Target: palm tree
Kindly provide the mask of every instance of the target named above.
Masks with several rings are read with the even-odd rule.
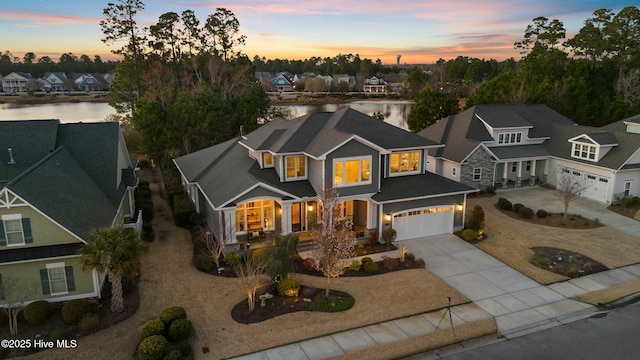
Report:
[[[130,228],[124,228],[121,226],[110,228],[94,229],[90,235],[90,242],[84,246],[79,251],[80,261],[84,271],[90,271],[94,270],[107,273],[111,286],[111,311],[115,313],[122,312],[124,308],[122,284],[122,277],[134,274],[139,270],[140,264],[139,260],[142,254],[148,251],[148,246],[141,241],[137,232]]]

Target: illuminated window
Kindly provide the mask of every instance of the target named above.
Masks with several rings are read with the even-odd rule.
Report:
[[[389,160],[390,164],[390,175],[402,175],[406,174],[419,173],[421,169],[421,151],[412,151],[410,152],[406,152],[394,153],[390,154]]]
[[[307,179],[306,170],[306,158],[303,154],[298,156],[290,156],[286,157],[286,179],[288,180]]]
[[[264,166],[265,168],[269,168],[274,167],[273,160],[273,155],[270,153],[265,153],[264,156]]]
[[[273,200],[261,200],[247,202],[236,207],[236,232],[241,233],[249,231],[254,231],[275,230],[275,204]]]
[[[371,156],[353,159],[334,159],[334,186],[345,186],[367,184],[371,183]]]

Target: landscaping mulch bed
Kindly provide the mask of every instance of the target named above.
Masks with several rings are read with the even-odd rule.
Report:
[[[265,307],[261,307],[261,301],[257,295],[254,311],[249,311],[248,304],[246,299],[235,305],[231,313],[232,318],[239,323],[248,324],[260,322],[279,316],[300,311],[312,311],[312,300],[319,294],[323,293],[324,289],[311,287],[301,286],[299,291],[299,295],[295,297],[286,297],[278,295],[275,285],[273,285],[265,292],[274,296],[265,300]],[[329,295],[353,298],[352,296],[344,292],[332,290]]]
[[[495,207],[504,214],[515,219],[537,225],[551,226],[554,227],[572,229],[593,229],[605,226],[598,221],[585,218],[580,215],[569,214],[565,220],[563,214],[557,213],[548,213],[547,217],[541,218],[534,214],[533,219],[527,219],[520,216],[517,212],[501,209],[496,202]]]
[[[71,339],[78,339],[82,337],[110,327],[130,317],[138,311],[140,305],[139,292],[134,288],[124,295],[124,311],[118,314],[110,312],[110,283],[107,281],[104,287],[101,299],[91,300],[91,313],[97,313],[100,317],[100,324],[95,328],[88,331],[81,331],[77,326],[69,325],[65,323],[61,313],[62,303],[52,303],[53,311],[51,317],[41,324],[37,325],[30,325],[25,322],[22,311],[18,316],[18,336],[12,337],[9,332],[9,328],[6,322],[6,317],[3,317],[3,326],[0,327],[0,336],[4,339],[29,339],[33,342],[36,339],[42,339],[48,341],[51,333],[56,330],[65,330],[71,335]],[[16,349],[2,358],[10,358],[47,350]]]
[[[530,249],[535,252],[531,259],[531,263],[541,268],[555,273],[573,278],[603,271],[610,269],[597,261],[578,253],[562,249],[547,247],[534,247]]]

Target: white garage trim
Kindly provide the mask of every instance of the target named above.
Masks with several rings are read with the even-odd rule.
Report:
[[[607,196],[611,179],[608,177],[576,169],[573,169],[565,167],[561,167],[556,181],[558,187],[562,182],[562,178],[567,175],[571,181],[584,185],[584,190],[579,195],[583,197],[603,203],[607,203]]]
[[[428,236],[453,232],[454,216],[454,207],[450,205],[437,206],[405,210],[393,214],[392,226],[396,231],[396,240],[403,240],[426,236]]]

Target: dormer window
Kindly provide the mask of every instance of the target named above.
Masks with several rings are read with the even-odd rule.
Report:
[[[303,154],[298,156],[286,156],[286,180],[298,180],[307,179],[306,166],[306,158]]]
[[[522,141],[522,133],[520,132],[511,132],[509,133],[500,133],[498,137],[498,144],[508,144],[521,143]]]
[[[273,160],[273,155],[270,153],[265,153],[264,156],[264,163],[263,161],[264,166],[262,167],[266,168],[270,168],[274,167]]]
[[[410,174],[415,174],[420,173],[421,169],[421,151],[412,151],[406,152],[394,153],[390,154],[389,158],[390,168],[390,175],[394,176]]]
[[[577,143],[572,143],[572,157],[592,161],[596,161],[598,148],[594,145],[585,144]]]

